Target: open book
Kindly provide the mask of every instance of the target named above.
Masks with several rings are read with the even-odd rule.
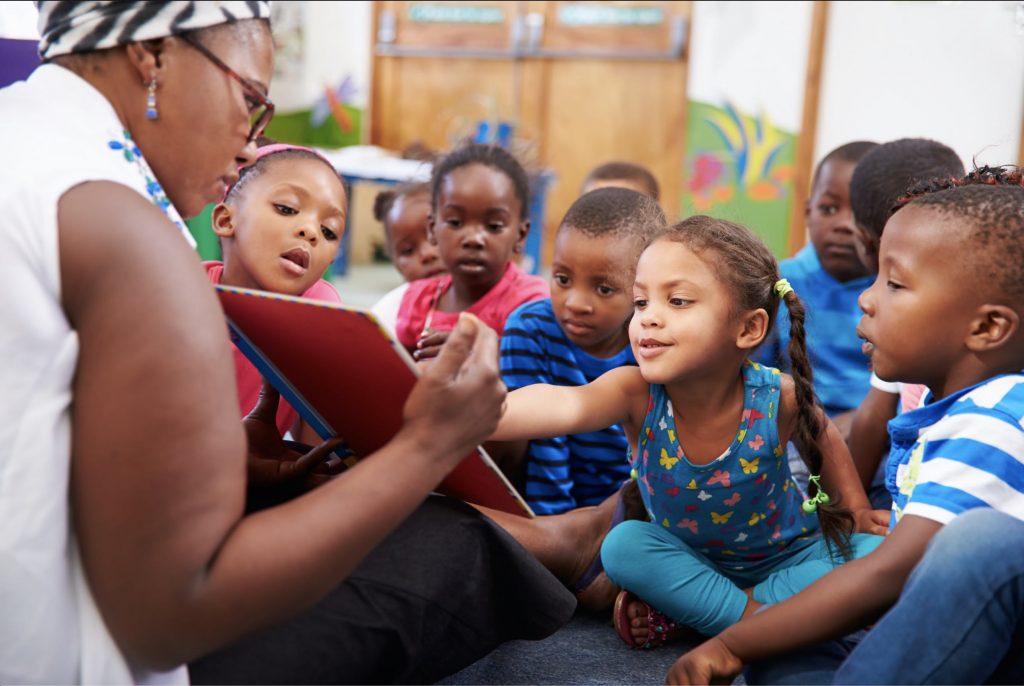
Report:
[[[230,329],[232,341],[321,437],[341,436],[358,460],[383,447],[401,428],[404,403],[416,382],[419,370],[403,347],[368,311],[336,304],[217,284],[216,288]],[[475,449],[444,479],[437,491],[468,502],[529,517],[534,513],[482,448]]]

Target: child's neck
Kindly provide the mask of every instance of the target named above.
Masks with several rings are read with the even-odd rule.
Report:
[[[223,261],[220,283],[226,286],[262,290],[259,284],[243,269],[239,268],[236,263],[225,258]]]
[[[1021,372],[1024,367],[1024,360],[1020,359],[1018,354],[1012,354],[1001,360],[986,360],[975,357],[967,358],[956,364],[941,379],[924,383],[931,392],[931,401],[937,401],[970,387],[974,386],[997,376],[1004,374]]]

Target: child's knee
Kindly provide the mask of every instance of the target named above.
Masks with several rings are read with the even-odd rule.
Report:
[[[646,540],[650,535],[650,523],[633,519],[621,523],[613,528],[607,535],[601,547],[601,555],[602,563],[608,576],[620,587],[629,587],[629,579],[636,573],[638,566],[638,558],[648,546]]]

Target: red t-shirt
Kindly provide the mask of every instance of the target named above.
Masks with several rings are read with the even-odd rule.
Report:
[[[411,282],[403,296],[396,320],[396,334],[400,342],[408,349],[413,349],[430,314],[430,329],[437,331],[451,331],[458,320],[459,312],[445,312],[435,309],[435,301],[451,286],[452,278],[449,273],[440,276]],[[476,316],[500,335],[503,331],[506,319],[516,308],[525,303],[550,297],[548,281],[540,277],[526,274],[513,263],[509,263],[503,277],[485,295],[466,310]]]
[[[232,346],[234,355],[237,390],[240,408],[240,416],[245,417],[257,403],[262,383],[262,376],[255,367],[236,346]],[[334,303],[341,303],[340,296],[332,285],[323,280],[319,280],[311,287],[301,297]],[[282,435],[293,427],[298,416],[297,411],[282,399],[279,406],[276,423]],[[214,284],[219,284],[223,271],[223,263],[218,261],[208,261],[203,263],[206,268],[209,280]]]

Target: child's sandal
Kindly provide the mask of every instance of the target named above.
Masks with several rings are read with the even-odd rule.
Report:
[[[620,637],[633,649],[650,649],[659,647],[669,641],[676,629],[680,628],[679,624],[647,603],[628,591],[622,590],[618,596],[615,603],[613,617],[614,625]],[[634,602],[640,602],[646,609],[648,624],[648,639],[642,644],[637,644],[631,632],[631,624],[628,615],[628,605]]]

